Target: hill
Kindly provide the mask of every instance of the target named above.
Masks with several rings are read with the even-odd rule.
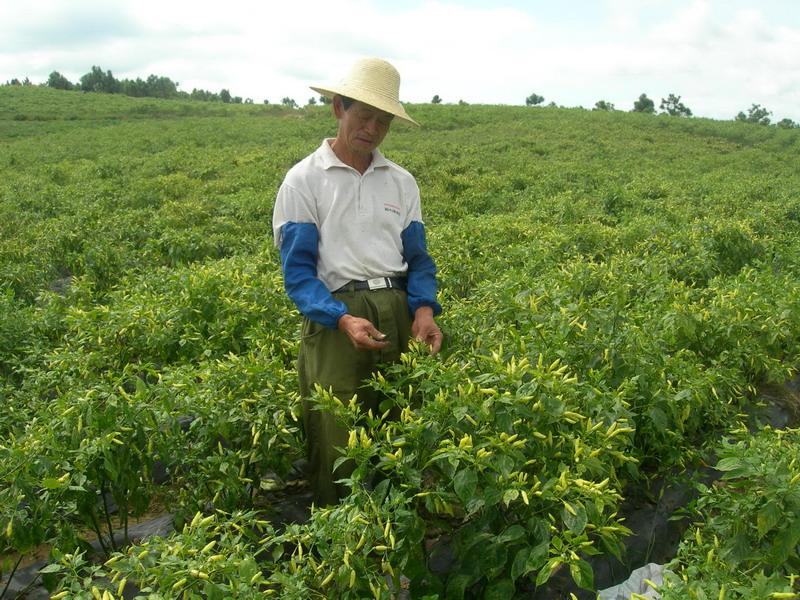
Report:
[[[66,587],[76,582],[67,558],[93,530],[109,553],[117,546],[109,533],[160,499],[188,528],[126,551],[107,571],[161,590],[193,585],[207,597],[258,597],[267,589],[308,598],[309,589],[339,597],[388,594],[384,573],[407,573],[417,593],[499,597],[528,594],[558,571],[569,572],[581,587],[594,588],[589,555],[617,553],[626,531],[618,513],[624,494],[654,478],[712,459],[723,436],[742,436],[741,416],[758,384],[787,380],[797,362],[800,337],[800,132],[730,122],[552,108],[432,105],[408,106],[420,129],[395,125],[381,149],[418,178],[431,251],[438,264],[446,346],[440,358],[416,351],[373,383],[404,411],[399,422],[365,418],[322,393],[315,401],[339,413],[359,436],[346,453],[358,463],[352,496],[337,509],[315,511],[308,523],[275,532],[263,519],[303,445],[294,370],[299,319],[285,296],[269,226],[274,196],[286,170],[336,131],[329,109],[209,104],[8,87],[0,89],[0,390],[6,410],[0,417],[0,455],[5,472],[0,489],[0,525],[6,525],[5,553],[25,554],[47,541]],[[791,501],[767,492],[735,518],[753,524],[757,542],[786,548],[750,564],[731,549],[704,581],[707,594],[760,568],[776,592],[798,558],[794,523],[770,517]],[[456,559],[445,574],[430,571],[430,541],[445,538],[452,544]],[[772,463],[789,491],[800,466]],[[364,480],[373,467],[382,472],[386,483],[373,489]],[[170,473],[168,483],[152,481],[156,465]],[[107,518],[109,498],[120,510],[121,522]]]

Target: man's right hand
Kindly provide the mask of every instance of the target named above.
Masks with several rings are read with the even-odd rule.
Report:
[[[338,320],[338,329],[344,331],[348,336],[356,349],[361,350],[380,350],[390,345],[389,341],[382,341],[385,335],[378,331],[372,323],[366,319],[346,314]]]

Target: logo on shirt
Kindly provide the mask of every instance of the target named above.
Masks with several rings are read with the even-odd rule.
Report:
[[[384,211],[392,213],[398,216],[402,216],[401,214],[400,207],[396,205],[389,203],[384,203]]]

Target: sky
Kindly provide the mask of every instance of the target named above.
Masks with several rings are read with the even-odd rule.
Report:
[[[437,94],[445,103],[522,104],[533,92],[561,106],[592,107],[601,98],[626,111],[643,92],[658,104],[673,93],[697,116],[728,120],[757,103],[772,111],[773,122],[788,117],[800,123],[800,2],[793,0],[609,0],[556,2],[552,0],[311,0],[271,2],[264,0],[185,1],[153,0],[0,0],[0,82],[28,77],[35,83],[43,83],[54,69],[75,83],[96,64],[119,79],[157,75],[169,77],[184,91],[228,89],[233,95],[276,103],[289,96],[303,106],[315,94],[307,86],[338,82],[355,59],[374,55],[389,60],[402,73],[401,101],[428,102]]]

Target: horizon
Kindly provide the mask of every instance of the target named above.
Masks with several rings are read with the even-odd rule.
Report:
[[[607,0],[556,7],[541,1],[502,0],[489,6],[475,0],[417,0],[398,6],[387,1],[341,0],[334,6],[314,0],[301,6],[266,6],[246,0],[231,0],[224,6],[196,7],[187,2],[154,2],[37,0],[24,11],[8,6],[0,7],[0,81],[27,78],[40,84],[55,70],[74,83],[95,64],[120,79],[144,78],[152,74],[171,78],[183,91],[228,89],[233,95],[278,105],[285,96],[304,106],[315,94],[308,86],[337,80],[357,57],[382,55],[402,73],[401,100],[412,104],[427,103],[437,94],[447,104],[523,105],[534,92],[559,106],[591,108],[600,99],[614,104],[617,110],[629,111],[642,92],[658,106],[660,99],[675,93],[696,116],[728,121],[757,103],[771,112],[773,123],[785,118],[800,122],[800,12],[789,0],[767,0],[755,6],[742,0],[679,0],[667,6],[653,0]]]
[[[22,81],[0,83],[0,87],[25,87],[49,89],[70,93],[96,94],[102,96],[120,96],[134,99],[168,101],[185,101],[205,103],[214,103],[245,106],[267,106],[284,108],[288,110],[301,110],[309,108],[321,108],[327,105],[320,101],[320,95],[314,97],[315,102],[296,103],[293,107],[282,102],[257,102],[249,98],[242,98],[229,89],[231,101],[224,101],[219,99],[209,100],[191,97],[191,92],[180,88],[179,82],[172,80],[176,85],[178,95],[167,97],[141,95],[137,96],[120,92],[109,92],[80,89],[80,82],[69,82],[75,86],[69,90],[47,86],[47,81],[37,82],[30,80],[26,83]],[[665,116],[673,116],[678,118],[703,119],[719,122],[738,121],[736,114],[730,118],[719,118],[696,114],[686,115],[670,115],[659,107],[660,102],[666,99],[648,98],[654,102],[654,110],[651,112],[615,107],[608,109],[578,105],[570,106],[553,103],[543,103],[535,105],[512,103],[466,102],[462,100],[454,101],[435,101],[403,102],[404,106],[464,106],[537,109],[552,108],[563,110],[577,110],[591,112],[612,112],[649,114],[654,117]],[[778,126],[780,120],[770,110],[768,126]],[[791,123],[788,128],[799,128],[800,124],[790,119]],[[147,77],[136,76],[132,79],[146,80]],[[149,74],[170,79],[167,75]],[[754,105],[742,111],[745,115]],[[213,93],[213,90],[197,90]]]

